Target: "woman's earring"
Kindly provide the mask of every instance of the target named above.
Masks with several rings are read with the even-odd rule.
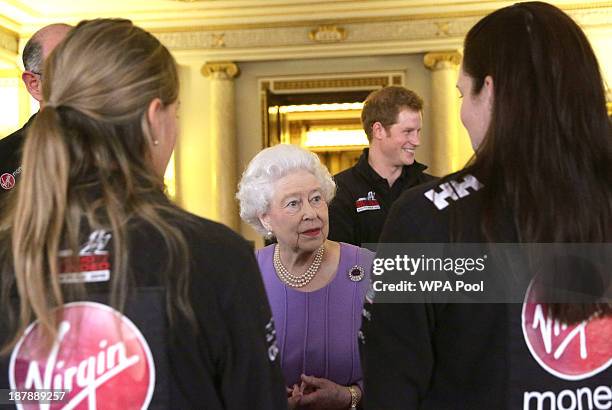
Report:
[[[153,141],[153,145],[155,146],[159,145],[159,140],[155,139]]]
[[[268,230],[266,234],[266,237],[269,239],[273,238],[274,235],[272,231],[270,230]]]

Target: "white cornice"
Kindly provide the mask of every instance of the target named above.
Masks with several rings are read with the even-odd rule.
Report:
[[[344,34],[334,43],[330,44],[314,42],[311,33],[320,26],[311,22],[292,26],[250,27],[221,27],[217,30],[153,31],[158,38],[176,53],[187,54],[192,50],[209,60],[248,61],[281,58],[307,58],[358,55],[419,53],[439,50],[460,49],[465,33],[482,17],[479,15],[451,13],[440,13],[424,18],[403,17],[397,16],[391,19],[371,19],[367,21],[346,19],[343,23],[333,24],[326,22],[324,27],[335,27]],[[588,8],[567,11],[586,30],[612,26],[612,8],[601,9]]]
[[[331,21],[343,23],[348,20],[355,21],[433,18],[440,15],[455,16],[481,16],[491,11],[514,3],[514,1],[488,0],[438,0],[433,2],[424,0],[248,0],[222,1],[134,0],[81,0],[77,2],[70,0],[5,0],[0,3],[0,15],[18,23],[21,27],[20,34],[26,36],[44,24],[60,21],[73,23],[85,18],[108,17],[128,17],[147,29],[164,29],[174,31],[237,28],[262,28],[281,25],[288,26],[301,25]],[[612,8],[612,1],[555,0],[551,2],[567,10]]]
[[[79,0],[4,0],[0,9],[0,24],[18,33],[23,41],[42,25],[59,21],[74,23],[84,18],[105,17],[120,17],[129,18],[151,31],[178,56],[198,56],[209,61],[247,61],[275,59],[384,54],[400,54],[441,50],[459,49],[465,34],[478,19],[495,9],[515,3],[514,1],[438,0],[434,2],[423,0],[227,0],[220,1],[138,0]],[[552,2],[563,9],[588,31],[612,28],[612,1],[559,0]]]

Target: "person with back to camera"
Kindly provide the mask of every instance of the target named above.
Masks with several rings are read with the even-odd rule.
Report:
[[[28,41],[23,50],[23,56],[24,71],[22,75],[22,79],[28,93],[40,104],[45,104],[42,100],[42,93],[43,63],[47,57],[73,27],[62,23],[56,23],[44,27],[37,31]],[[6,199],[7,193],[11,192],[16,185],[22,171],[20,161],[23,144],[27,129],[35,117],[35,113],[23,127],[4,138],[0,139],[0,206]]]
[[[466,34],[464,56],[457,85],[462,97],[461,117],[477,153],[462,171],[405,193],[393,207],[380,240],[389,243],[442,242],[601,243],[612,242],[612,134],[606,112],[603,82],[595,55],[584,33],[571,18],[554,6],[540,2],[527,2],[500,9],[483,18]],[[547,293],[543,288],[538,292],[527,291],[523,304],[388,304],[380,303],[366,304],[362,348],[366,391],[365,409],[578,409],[610,408],[612,400],[612,307],[609,296],[586,302],[536,302]],[[573,272],[573,286],[585,280],[584,272]],[[460,187],[463,195],[454,195],[443,188],[450,186]]]
[[[256,252],[277,330],[280,360],[285,379],[290,408],[305,409],[353,409],[359,404],[363,390],[361,382],[362,376],[357,341],[364,296],[368,286],[373,256],[371,251],[352,245],[328,240],[328,204],[335,192],[335,185],[328,171],[315,154],[293,145],[278,145],[263,150],[254,157],[243,174],[237,195],[242,219],[260,232],[275,236],[278,243],[267,246]]]
[[[245,241],[225,227],[181,210],[164,195],[163,175],[178,135],[179,82],[176,63],[167,49],[149,33],[122,19],[102,19],[80,22],[51,55],[44,66],[43,106],[30,126],[24,147],[22,180],[0,223],[0,315],[8,320],[0,321],[0,388],[54,394],[51,404],[74,408],[123,409],[282,409],[287,407],[269,307],[253,253]]]

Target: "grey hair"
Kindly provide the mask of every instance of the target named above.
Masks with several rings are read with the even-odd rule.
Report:
[[[38,40],[39,39],[35,36],[28,40],[23,50],[22,59],[24,66],[25,70],[40,73],[42,66],[42,46]]]
[[[260,216],[269,210],[270,202],[274,194],[274,186],[276,181],[293,172],[300,170],[305,170],[315,176],[320,183],[323,197],[328,204],[335,195],[336,185],[328,170],[320,161],[316,154],[296,146],[288,144],[281,144],[260,151],[251,161],[244,172],[241,179],[236,196],[240,204],[240,217],[260,233],[265,234],[266,230],[259,219]]]

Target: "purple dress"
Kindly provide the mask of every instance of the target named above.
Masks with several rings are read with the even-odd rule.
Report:
[[[361,324],[361,315],[364,297],[369,285],[372,262],[375,254],[368,250],[344,243],[340,243],[340,257],[338,270],[330,282],[324,287],[312,292],[301,292],[285,285],[277,276],[273,264],[274,245],[267,246],[256,253],[275,323],[280,354],[281,365],[287,387],[300,382],[300,374],[328,379],[340,385],[361,384],[362,376],[357,337]],[[365,274],[362,280],[355,282],[349,279],[349,272],[356,265],[363,267]]]

